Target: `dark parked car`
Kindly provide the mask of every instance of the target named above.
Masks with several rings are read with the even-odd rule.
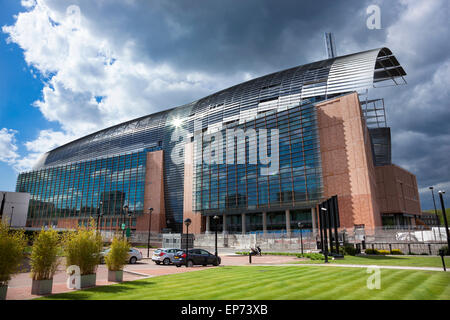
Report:
[[[203,249],[189,249],[187,256],[185,250],[181,250],[176,253],[173,259],[173,263],[178,267],[183,266],[181,265],[186,265],[186,257],[187,259],[187,267],[191,267],[194,265],[201,265],[205,266],[209,264],[217,266],[221,263],[221,258],[214,255],[207,251]]]

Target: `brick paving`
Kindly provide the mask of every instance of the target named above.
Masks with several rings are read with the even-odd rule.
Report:
[[[13,278],[9,281],[7,295],[7,300],[19,300],[32,299],[40,296],[31,294],[31,289],[32,281],[30,273],[21,273],[11,277]],[[55,275],[53,281],[53,293],[60,293],[72,291],[72,289],[68,289],[66,284],[67,276],[64,269],[60,268]],[[107,282],[107,269],[104,265],[98,266],[96,283],[98,286],[103,285],[114,284],[114,282]],[[130,281],[144,278],[133,274],[125,273],[125,271],[123,277],[124,281]]]
[[[141,279],[148,277],[196,271],[212,268],[212,266],[202,267],[204,266],[195,266],[191,268],[160,265],[153,263],[150,259],[144,258],[143,260],[133,265],[127,265],[124,269],[123,281],[129,281]],[[30,294],[32,281],[30,273],[20,273],[13,276],[9,282],[7,294],[7,300],[17,300],[32,299],[40,296]],[[280,264],[292,262],[298,260],[294,257],[280,256],[252,256],[252,264],[265,265]],[[73,291],[68,289],[66,285],[67,277],[64,267],[60,267],[54,277],[53,282],[53,293],[60,293]],[[221,256],[223,266],[235,266],[250,265],[248,256],[231,255]],[[105,265],[99,265],[97,272],[96,286],[115,284],[107,281],[107,269]]]

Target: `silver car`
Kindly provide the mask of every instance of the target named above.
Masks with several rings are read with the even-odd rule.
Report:
[[[173,261],[174,255],[181,249],[169,248],[160,248],[158,249],[157,249],[153,252],[152,261],[159,265],[159,264],[163,263],[164,265],[168,265],[174,262]]]
[[[143,257],[141,252],[137,249],[133,248],[131,248],[128,253],[128,261],[130,264],[134,264],[138,261],[142,260]],[[101,262],[102,264],[105,263],[104,256],[108,253],[110,249],[109,248],[101,252]]]

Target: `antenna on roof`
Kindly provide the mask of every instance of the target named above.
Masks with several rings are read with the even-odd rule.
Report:
[[[328,56],[328,59],[334,58],[337,56],[336,51],[334,37],[333,33],[329,33],[325,32],[324,34],[325,38],[325,42]]]

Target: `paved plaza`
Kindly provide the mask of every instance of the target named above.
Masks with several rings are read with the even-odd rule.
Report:
[[[157,265],[149,259],[145,258],[143,260],[133,265],[129,264],[125,266],[124,270],[123,281],[129,281],[136,280],[154,276],[167,275],[176,273],[191,272],[215,267],[209,266],[205,267],[201,266],[195,266],[191,268],[181,267],[178,268],[173,265],[166,266],[164,265]],[[15,300],[32,299],[40,296],[31,294],[31,288],[32,280],[29,272],[17,274],[10,280],[7,295],[7,300]],[[283,264],[299,260],[295,257],[291,256],[252,256],[252,264],[263,264],[272,265]],[[53,279],[53,293],[61,293],[71,291],[73,289],[68,289],[66,284],[67,276],[65,272],[64,265],[59,268]],[[222,259],[222,266],[229,266],[250,265],[248,256],[235,255],[230,252],[220,256]],[[99,265],[97,272],[97,278],[96,282],[97,286],[108,285],[115,284],[107,281],[107,269],[105,265]],[[146,256],[146,251],[142,253]]]

